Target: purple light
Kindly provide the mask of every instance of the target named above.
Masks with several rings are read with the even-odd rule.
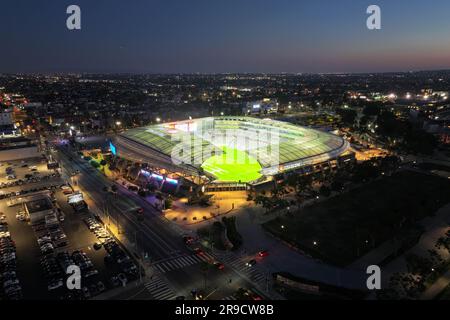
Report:
[[[173,184],[178,184],[178,181],[174,179],[168,178],[166,178],[166,181]]]
[[[141,169],[140,173],[145,176],[148,177],[152,174],[151,173],[145,170]]]
[[[156,179],[162,181],[164,179],[163,176],[155,174],[156,173],[152,173],[151,176]]]

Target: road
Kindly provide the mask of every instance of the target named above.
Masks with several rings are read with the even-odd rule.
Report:
[[[159,298],[165,299],[182,295],[188,297],[192,289],[204,290],[204,294],[215,300],[223,299],[232,295],[239,287],[254,288],[250,282],[232,269],[227,267],[223,270],[212,267],[205,271],[204,262],[213,258],[208,254],[200,256],[188,250],[182,240],[181,232],[168,221],[161,217],[161,213],[155,209],[143,199],[129,190],[119,186],[117,194],[114,195],[104,191],[104,186],[111,186],[112,182],[102,175],[99,171],[94,169],[86,162],[63,147],[53,154],[66,173],[80,172],[76,177],[76,183],[88,199],[92,200],[95,206],[108,213],[106,218],[112,220],[120,229],[130,243],[137,243],[133,255],[141,257],[149,255],[153,272],[143,285],[147,290],[142,289],[142,292],[134,292],[132,296],[140,299]],[[136,210],[140,207],[144,208],[144,221],[137,221]],[[167,287],[167,294],[161,295],[164,291]],[[124,296],[120,298],[128,298]]]

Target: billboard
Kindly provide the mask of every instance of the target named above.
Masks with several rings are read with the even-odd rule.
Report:
[[[110,149],[111,153],[115,156],[117,156],[117,150],[115,145],[110,141],[109,144]]]

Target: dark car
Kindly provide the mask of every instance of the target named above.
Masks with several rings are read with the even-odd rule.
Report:
[[[192,244],[190,243],[194,242],[194,238],[190,236],[184,236],[183,239],[184,243],[187,244]]]
[[[200,248],[195,248],[194,251],[196,254],[203,255],[204,253],[204,251]]]
[[[269,255],[268,251],[267,250],[263,250],[258,253],[259,257],[265,257]]]
[[[214,265],[218,270],[223,270],[224,268],[224,264],[219,262],[215,262]]]
[[[247,267],[251,267],[255,265],[257,263],[255,259],[251,259],[253,260],[248,261],[246,264]]]

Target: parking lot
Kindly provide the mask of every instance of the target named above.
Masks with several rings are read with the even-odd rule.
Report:
[[[45,160],[37,159],[30,159],[32,160],[27,160],[19,161],[21,160],[0,163],[0,186],[7,183],[12,182],[15,180],[25,179],[29,176],[43,176],[48,175],[54,173],[53,169],[47,169],[47,163]],[[11,168],[11,175],[6,172],[6,168]],[[13,175],[15,178],[13,179]]]
[[[13,256],[8,252],[15,250],[14,257],[16,261],[14,271],[1,267],[2,280],[13,280],[7,283],[9,287],[15,287],[15,281],[11,275],[16,275],[24,299],[86,299],[91,298],[111,288],[120,286],[139,277],[135,262],[130,258],[116,241],[109,235],[101,224],[93,218],[88,210],[76,211],[68,202],[69,191],[61,189],[61,178],[55,177],[37,182],[28,182],[3,189],[15,196],[15,192],[27,189],[52,189],[56,214],[46,216],[45,222],[31,225],[22,209],[22,205],[8,206],[10,194],[1,196],[0,207],[10,237],[14,242],[15,248],[7,247],[1,243],[9,257]],[[82,290],[75,290],[69,291],[66,287],[66,268],[70,265],[76,265],[80,267],[82,277],[81,282]],[[25,177],[28,167],[15,166],[16,178]],[[21,296],[8,297],[3,295],[5,299],[21,298]],[[25,197],[36,193],[31,192],[20,196]],[[52,171],[46,171],[40,166],[43,171],[51,175]],[[35,188],[38,183],[40,188]]]

